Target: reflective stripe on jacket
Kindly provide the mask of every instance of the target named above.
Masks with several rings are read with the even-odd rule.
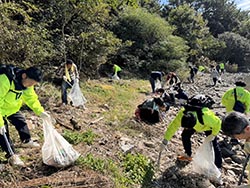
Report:
[[[197,122],[196,120],[196,125],[194,126],[194,130],[198,132],[210,131],[210,130],[212,131],[212,135],[217,136],[221,128],[221,122],[220,118],[215,115],[214,112],[207,108],[203,108],[202,110],[203,116],[202,116],[204,124],[204,125],[199,122],[198,120],[197,113],[195,112],[191,112],[196,116]],[[164,138],[164,139],[169,141],[173,137],[176,132],[181,126],[181,121],[183,114],[184,108],[181,108],[181,109],[178,113],[175,118],[169,125],[165,133]]]
[[[13,114],[19,111],[23,103],[23,102],[28,105],[27,106],[33,110],[36,115],[40,115],[44,110],[44,109],[41,105],[38,99],[38,97],[34,90],[34,87],[30,87],[24,90],[15,90],[15,86],[14,81],[10,82],[12,83],[10,84],[9,80],[5,74],[1,74],[0,77],[0,123],[0,127],[4,125],[3,117],[12,115]]]
[[[244,104],[245,106],[245,113],[249,112],[250,104],[250,93],[242,87],[238,86],[236,87],[237,99],[238,100]],[[230,112],[234,110],[233,109],[235,102],[234,92],[234,88],[232,88],[225,92],[225,93],[222,98],[222,103],[226,108],[226,112]]]

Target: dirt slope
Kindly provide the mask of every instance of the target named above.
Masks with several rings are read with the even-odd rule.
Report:
[[[129,135],[123,132],[114,129],[116,122],[104,123],[103,117],[100,112],[109,111],[109,107],[104,104],[97,104],[95,103],[87,104],[87,110],[76,108],[69,106],[57,106],[58,101],[50,99],[41,99],[49,101],[47,109],[58,122],[56,128],[60,133],[65,129],[74,129],[71,121],[69,120],[73,118],[84,131],[90,128],[98,135],[93,145],[90,146],[82,144],[78,144],[75,148],[84,156],[90,152],[95,156],[117,160],[117,151],[121,151],[122,144],[134,146],[131,152],[138,152],[148,156],[155,164],[158,158],[159,146],[162,140],[164,132],[168,124],[174,117],[178,111],[178,107],[172,107],[167,113],[167,117],[163,123],[151,126],[135,121],[133,117],[127,120],[127,124],[133,129],[141,133],[138,135]],[[28,156],[27,167],[20,169],[10,167],[4,160],[1,172],[0,187],[40,187],[46,184],[56,187],[115,187],[114,183],[109,176],[90,170],[84,169],[74,166],[64,169],[57,169],[47,166],[42,163],[41,152],[41,148],[35,149],[25,149],[19,148],[18,138],[13,138],[18,148],[18,152],[23,156]],[[177,155],[183,152],[183,150],[179,131],[170,142],[168,148],[169,152],[162,152],[160,168],[156,173],[152,187],[163,188],[176,188],[227,187],[234,187],[237,183],[241,170],[244,154],[241,150],[240,146],[234,146],[237,153],[234,160],[231,158],[224,158],[223,169],[222,169],[224,185],[220,186],[210,182],[208,179],[200,175],[193,173],[191,164],[181,163],[176,160]],[[200,93],[208,94],[214,98],[217,104],[215,106],[220,106],[220,101],[221,97],[226,90],[233,86],[236,79],[247,76],[244,74],[232,74],[226,73],[222,78],[223,83],[211,88],[210,84],[211,80],[208,74],[201,75],[197,75],[195,84],[184,83],[183,86],[189,95]],[[38,117],[27,114],[27,118],[33,135],[41,136],[42,132],[41,123]],[[202,135],[196,134],[193,138],[193,152],[201,144],[204,138]],[[215,108],[214,110],[221,118],[225,113],[225,108]],[[140,94],[141,101],[151,96]],[[223,140],[225,136],[219,135],[220,139]],[[247,183],[245,179],[243,183]]]

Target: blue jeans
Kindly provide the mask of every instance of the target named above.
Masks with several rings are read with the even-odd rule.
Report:
[[[70,81],[72,82],[67,82],[64,80],[63,79],[61,87],[61,91],[62,103],[68,104],[67,97],[67,89],[72,87],[73,83],[74,85],[74,80]]]

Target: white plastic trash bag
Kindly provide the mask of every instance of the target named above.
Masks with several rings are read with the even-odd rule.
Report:
[[[112,77],[112,79],[117,80],[119,80],[120,79],[118,75],[116,74],[115,73]]]
[[[59,134],[54,128],[52,124],[51,120],[47,119],[49,120],[43,121],[44,141],[44,143],[42,147],[42,155],[43,163],[44,163],[50,166],[59,167],[64,167],[68,166],[72,164],[77,160],[80,155],[64,138],[64,137]]]
[[[197,150],[195,156],[194,154],[193,163],[193,167],[194,171],[200,174],[203,174],[211,180],[218,181],[221,175],[221,173],[219,169],[218,169],[214,163],[215,158],[213,145],[211,141],[208,141],[208,139],[205,139],[203,143]]]
[[[155,90],[162,88],[161,81],[158,79],[156,79],[155,82]]]
[[[83,95],[80,88],[79,84],[80,83],[76,81],[76,83],[75,81],[69,94],[70,95],[68,95],[71,100],[73,104],[73,106],[79,107],[77,106],[83,106],[84,108],[84,105],[87,101],[85,97]]]

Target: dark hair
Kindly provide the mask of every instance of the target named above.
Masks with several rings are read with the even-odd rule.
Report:
[[[246,86],[246,83],[243,81],[239,81],[235,82],[236,87],[237,86],[244,87]]]
[[[74,63],[71,59],[67,59],[66,62],[66,64],[73,64]]]
[[[42,80],[43,74],[42,76],[42,71],[39,69],[35,67],[30,67],[26,69],[25,72],[28,78],[32,79],[38,82],[41,82]]]
[[[154,98],[154,102],[159,106],[161,107],[165,106],[164,103],[164,101],[160,98]]]
[[[224,134],[229,136],[233,136],[233,135],[242,133],[245,128],[249,125],[249,122],[245,115],[241,113],[237,112],[232,112],[227,115],[227,116],[223,118],[222,122],[222,126],[221,128]]]
[[[164,93],[165,90],[163,88],[160,88],[156,89],[157,94],[158,92],[163,93]]]

